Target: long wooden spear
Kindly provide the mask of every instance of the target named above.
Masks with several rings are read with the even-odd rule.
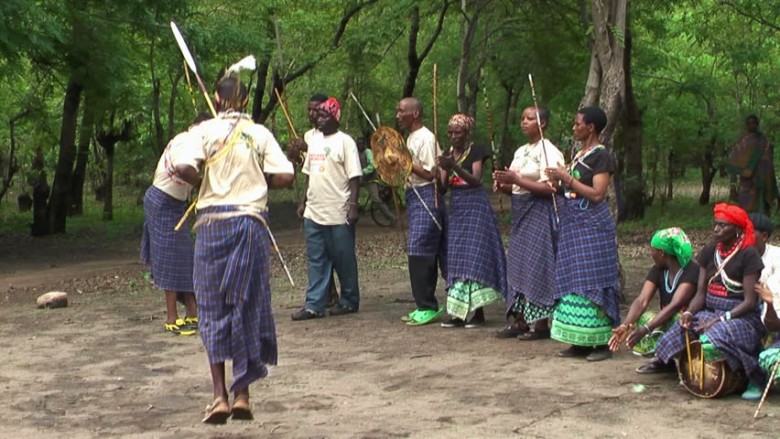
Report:
[[[438,77],[437,64],[434,62],[433,69],[433,120],[434,136],[437,155],[441,153],[438,142],[438,107],[437,94],[438,82],[437,75]],[[439,177],[438,172],[438,168],[434,168],[436,171],[436,175],[434,175],[434,187],[435,191],[434,196],[434,205],[435,209],[438,209],[438,202],[439,192],[438,181]]]
[[[549,162],[546,149],[545,140],[544,134],[539,113],[538,103],[537,100],[532,74],[529,73],[528,77],[530,85],[536,115],[537,123],[538,128],[540,133],[543,155],[545,162],[545,167],[549,167]],[[559,218],[558,208],[556,199],[554,191],[551,195],[553,204],[556,223],[556,225],[559,224],[560,219]]]
[[[483,68],[481,73],[483,86],[483,97],[487,120],[488,132],[491,146],[493,166],[494,171],[501,169],[499,163],[500,152],[495,142],[495,133],[492,113],[487,92],[487,82],[485,73]],[[499,197],[499,207],[500,213],[502,216],[504,212],[503,203],[503,198],[499,192],[498,199]]]
[[[194,75],[210,109],[213,116],[216,117],[217,113],[213,104],[199,74],[194,60],[184,40],[182,35],[177,26],[172,20],[170,25],[178,46],[183,56],[185,61]]]

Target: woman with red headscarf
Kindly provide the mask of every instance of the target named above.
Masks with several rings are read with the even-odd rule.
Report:
[[[697,292],[688,309],[680,318],[679,325],[666,333],[659,341],[656,352],[657,357],[665,363],[685,350],[685,331],[689,331],[700,340],[707,362],[724,357],[732,370],[744,370],[750,380],[750,386],[742,397],[746,399],[758,399],[761,395],[760,390],[766,381],[766,374],[758,365],[758,356],[763,347],[762,342],[765,330],[760,317],[759,304],[755,287],[764,266],[759,253],[753,245],[755,241],[753,225],[745,211],[738,206],[720,203],[715,205],[714,214],[713,242],[704,247],[696,259],[700,267]]]

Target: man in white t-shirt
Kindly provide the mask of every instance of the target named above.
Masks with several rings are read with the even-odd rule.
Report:
[[[248,100],[248,90],[234,75],[219,79],[215,101],[219,114],[213,119],[200,124],[190,130],[197,147],[189,148],[178,158],[175,168],[178,176],[192,186],[201,186],[197,203],[198,219],[194,227],[197,232],[193,273],[199,316],[199,329],[209,360],[214,395],[214,399],[203,419],[203,423],[222,424],[230,415],[234,419],[252,419],[248,385],[268,374],[267,365],[277,363],[277,339],[271,305],[270,274],[270,232],[268,228],[267,200],[269,189],[290,186],[294,180],[294,169],[270,131],[252,120],[243,110]],[[225,363],[228,359],[232,361],[233,383],[230,388],[234,398],[232,406],[228,404],[228,390],[225,386]],[[198,175],[202,169],[202,181]]]
[[[292,315],[292,320],[306,320],[324,316],[328,295],[328,286],[331,270],[335,269],[339,279],[341,294],[339,304],[330,310],[330,315],[335,316],[358,312],[360,302],[357,264],[355,252],[355,225],[358,219],[357,201],[362,170],[355,141],[348,135],[339,130],[340,106],[336,98],[330,98],[319,106],[316,127],[321,135],[312,136],[308,143],[308,152],[301,171],[308,176],[305,194],[298,208],[298,213],[304,220],[307,249],[308,275],[309,279],[304,306]]]
[[[294,139],[288,144],[288,157],[294,164],[297,167],[302,165],[308,150],[308,143],[315,141],[316,137],[321,137],[322,133],[316,128],[316,123],[319,107],[321,104],[328,100],[328,96],[321,93],[316,93],[309,98],[307,105],[307,112],[308,118],[311,128],[305,132],[302,138]],[[330,308],[339,303],[339,296],[336,288],[335,279],[335,273],[332,271],[330,275],[328,291],[329,291],[329,298],[326,307]]]
[[[443,309],[440,309],[435,295],[439,272],[446,278],[446,240],[443,232],[430,216],[428,209],[436,217],[439,225],[446,228],[446,222],[443,197],[438,193],[433,182],[435,173],[436,157],[440,155],[439,145],[433,133],[422,124],[423,109],[421,101],[414,97],[403,98],[398,104],[396,118],[399,128],[408,132],[407,145],[413,157],[412,172],[406,186],[406,195],[408,226],[409,230],[407,243],[408,267],[412,292],[417,308],[409,314],[401,318],[410,325],[421,325],[428,324],[441,315]],[[438,209],[435,201],[438,197]],[[415,195],[414,188],[420,196]]]

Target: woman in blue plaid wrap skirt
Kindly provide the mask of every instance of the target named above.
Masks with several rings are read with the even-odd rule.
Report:
[[[566,200],[560,210],[559,236],[556,272],[556,304],[550,338],[572,345],[557,354],[562,357],[585,357],[589,361],[599,361],[612,357],[608,344],[613,328],[620,324],[618,259],[615,222],[610,213],[607,200],[607,188],[615,166],[610,152],[600,143],[599,135],[607,123],[607,117],[603,110],[597,107],[584,107],[577,113],[573,128],[574,139],[582,142],[583,147],[575,156],[567,168],[548,168],[546,172],[549,177],[561,182]]]
[[[450,318],[441,323],[442,327],[452,328],[457,327],[475,328],[485,324],[483,306],[500,300],[506,288],[506,261],[498,223],[481,179],[484,161],[490,156],[487,149],[469,141],[474,121],[469,115],[457,114],[450,119],[447,136],[453,145],[447,153],[437,158],[437,163],[441,170],[440,177],[442,191],[450,190],[450,209],[448,213],[447,246],[447,310]]]

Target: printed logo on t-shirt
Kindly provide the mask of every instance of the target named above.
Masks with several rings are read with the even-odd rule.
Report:
[[[311,169],[315,169],[319,172],[324,172],[325,168],[324,167],[325,161],[329,150],[327,147],[325,153],[315,153],[313,152],[309,153],[308,157],[311,165]]]

